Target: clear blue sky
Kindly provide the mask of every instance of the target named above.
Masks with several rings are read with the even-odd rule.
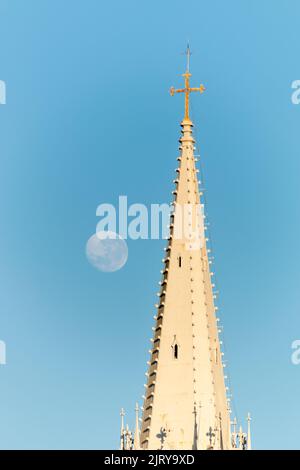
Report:
[[[128,195],[129,202],[158,203],[171,201],[183,99],[168,96],[170,85],[180,86],[185,59],[181,54],[189,39],[193,53],[192,60],[193,84],[206,84],[206,94],[193,97],[193,114],[204,173],[220,296],[220,315],[225,332],[226,352],[236,411],[241,420],[249,410],[253,416],[253,443],[256,448],[299,448],[299,404],[300,366],[291,365],[291,341],[300,338],[299,175],[300,169],[299,142],[300,107],[291,103],[291,82],[299,78],[299,25],[300,5],[298,1],[259,0],[169,1],[28,0],[0,0],[0,79],[7,83],[7,104],[0,107],[0,201],[1,219],[0,242],[0,339],[7,343],[7,365],[0,367],[0,448],[114,448],[118,445],[119,407],[124,406],[133,417],[134,402],[141,398],[164,243],[160,241],[128,241],[129,257],[126,266],[117,273],[100,273],[85,260],[85,244],[97,226],[96,207],[103,202],[116,202],[119,195]]]

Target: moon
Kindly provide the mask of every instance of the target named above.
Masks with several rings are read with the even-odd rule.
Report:
[[[128,249],[126,241],[123,239],[115,232],[108,231],[106,232],[98,232],[91,236],[87,242],[86,247],[86,256],[91,265],[100,271],[105,272],[114,272],[121,269],[126,264],[128,257]]]

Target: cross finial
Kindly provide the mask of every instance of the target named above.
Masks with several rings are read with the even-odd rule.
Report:
[[[209,428],[209,432],[206,433],[206,435],[209,439],[209,442],[211,448],[212,446],[212,441],[214,436],[215,438],[215,432],[214,434],[213,430],[211,426]]]
[[[192,87],[190,87],[189,78],[190,80],[191,74],[189,70],[190,66],[190,58],[191,54],[189,45],[188,43],[186,52],[187,58],[187,67],[186,71],[183,75],[185,82],[185,87],[181,89],[176,89],[172,87],[171,86],[170,93],[172,97],[175,93],[185,93],[185,113],[184,120],[186,121],[190,121],[189,114],[189,94],[192,92],[198,92],[202,93],[206,90],[205,89],[204,85],[202,83],[198,88]]]
[[[160,439],[161,445],[161,449],[165,448],[164,447],[164,443],[167,436],[167,432],[166,428],[162,427],[161,426],[160,431],[156,436],[157,437]]]

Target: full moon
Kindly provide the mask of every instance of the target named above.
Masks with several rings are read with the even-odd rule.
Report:
[[[106,232],[98,232],[91,236],[87,242],[86,247],[86,255],[89,262],[97,269],[103,272],[113,272],[121,269],[126,264],[128,257],[128,249],[126,241],[117,234],[113,232],[108,231]]]

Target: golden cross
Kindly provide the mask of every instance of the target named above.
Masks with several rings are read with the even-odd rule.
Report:
[[[190,120],[189,115],[189,94],[192,92],[198,92],[202,93],[206,90],[203,84],[201,84],[199,88],[191,87],[190,86],[189,80],[191,76],[191,74],[189,71],[190,56],[191,54],[190,49],[188,44],[186,52],[187,58],[187,66],[186,71],[183,75],[183,76],[185,80],[185,87],[181,89],[176,89],[173,87],[171,87],[170,92],[171,96],[174,96],[175,93],[185,93],[185,115],[184,119],[186,120]]]

